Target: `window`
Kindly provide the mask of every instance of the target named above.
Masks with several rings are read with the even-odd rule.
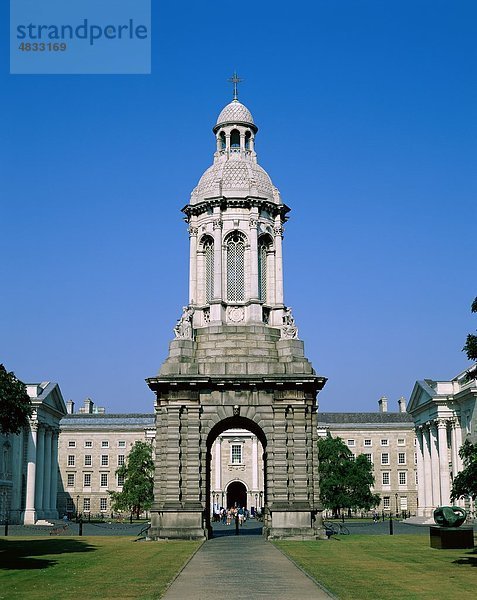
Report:
[[[400,499],[400,507],[401,511],[407,511],[408,507],[408,501],[406,496],[401,496]]]
[[[373,458],[371,453],[366,453],[363,455],[367,458],[368,462],[372,464],[373,462]]]
[[[402,486],[407,484],[407,473],[404,471],[400,471],[398,475],[399,475],[399,485],[403,485]]]
[[[107,487],[108,485],[108,474],[106,473],[101,473],[100,476],[100,486],[103,487]]]
[[[104,439],[101,443],[101,447],[104,448],[109,448],[109,441],[105,440]]]
[[[354,447],[355,445],[355,440],[353,439],[348,439],[347,441],[347,445],[350,447]]]
[[[90,498],[84,498],[83,501],[83,511],[85,512],[89,512],[91,507],[91,505]]]
[[[398,455],[398,464],[402,465],[405,464],[406,464],[406,454],[403,452],[399,452]]]
[[[109,456],[107,455],[101,455],[101,466],[109,466]]]
[[[416,451],[414,454],[414,464],[417,464],[418,460],[418,457]]]
[[[67,465],[71,467],[71,466],[75,466],[75,456],[73,455],[68,455]]]
[[[398,438],[397,443],[398,446],[404,446],[405,444],[405,438]]]
[[[240,444],[232,444],[231,449],[231,463],[234,464],[242,464],[242,445]]]
[[[415,484],[418,485],[418,474],[416,470],[415,475]]]
[[[382,475],[382,485],[390,485],[390,473],[388,472],[383,472]]]
[[[118,455],[117,460],[118,467],[119,466],[123,466],[125,463],[125,455]]]
[[[73,487],[75,484],[75,474],[73,473],[68,473],[67,476],[67,486],[69,487]]]
[[[125,448],[126,446],[126,442],[123,440],[119,441],[118,442],[118,447],[121,448]]]
[[[239,149],[240,147],[240,132],[235,129],[231,131],[230,140],[231,149]]]
[[[84,487],[90,487],[91,485],[91,474],[89,473],[85,473],[84,476]]]
[[[270,244],[270,240],[268,236],[261,236],[258,243],[258,277],[259,295],[259,299],[265,302],[267,301],[267,255]]]
[[[106,511],[107,509],[107,498],[100,498],[100,511]]]
[[[389,464],[389,453],[382,453],[381,456],[381,464],[385,465]]]
[[[87,466],[92,466],[92,455],[85,455],[84,458],[84,465]]]
[[[205,290],[205,300],[207,304],[213,299],[214,291],[214,241],[210,236],[206,236],[203,240],[204,260],[204,268]]]
[[[245,297],[245,237],[237,231],[227,237],[226,246],[227,284],[227,297],[228,301],[244,301]]]
[[[388,446],[388,439],[381,439],[381,446]]]
[[[84,442],[84,447],[87,448],[91,448],[93,445],[92,441],[90,440],[88,440]]]
[[[370,439],[365,439],[364,442],[364,446],[368,446],[368,447],[372,446],[372,440]]]
[[[124,484],[124,475],[117,475],[117,485],[118,487],[122,487]]]
[[[71,440],[69,441],[68,442],[68,447],[75,448],[76,446],[76,441],[72,440]]]
[[[385,510],[389,510],[390,508],[390,497],[383,497],[383,509]]]
[[[72,498],[67,498],[66,501],[66,512],[69,513],[73,513],[75,510],[74,502]]]

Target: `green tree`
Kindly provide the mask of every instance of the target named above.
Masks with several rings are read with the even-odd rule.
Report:
[[[342,509],[363,509],[368,510],[379,504],[380,500],[379,495],[371,493],[371,488],[374,483],[373,466],[363,454],[355,459],[352,453],[341,438],[325,437],[318,440],[320,487],[321,499],[324,507],[332,510],[335,516],[339,515]]]
[[[464,465],[464,469],[456,475],[453,481],[451,493],[451,500],[454,501],[461,497],[468,496],[475,500],[477,497],[477,444],[473,444],[466,440],[460,450],[459,454],[463,461]]]
[[[31,416],[33,411],[30,398],[27,393],[25,384],[18,380],[13,372],[7,372],[3,364],[0,364],[0,432],[18,434],[23,427],[28,426],[28,421]]]
[[[148,443],[137,441],[132,448],[126,460],[125,464],[119,467],[116,471],[116,475],[124,477],[124,482],[122,492],[108,491],[112,501],[112,508],[116,511],[128,511],[132,514],[136,514],[137,519],[143,510],[147,510],[152,506],[153,498],[154,464],[152,453],[152,446]]]
[[[473,361],[477,361],[477,336],[473,334],[467,334],[466,342],[463,348],[463,351],[466,352],[468,359]],[[469,378],[473,379],[477,378],[477,368],[474,367],[469,373]],[[473,302],[471,306],[471,313],[477,313],[477,296]]]

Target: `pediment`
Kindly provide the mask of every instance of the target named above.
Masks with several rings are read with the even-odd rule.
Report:
[[[414,386],[407,409],[407,412],[412,413],[423,407],[427,405],[434,399],[436,395],[434,390],[424,381],[417,381]]]

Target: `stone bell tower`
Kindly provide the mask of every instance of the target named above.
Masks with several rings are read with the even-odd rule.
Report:
[[[156,452],[155,501],[152,511],[151,537],[156,538],[203,538],[210,535],[210,453],[213,442],[223,431],[232,428],[245,428],[257,435],[264,449],[265,480],[264,501],[264,532],[266,536],[312,538],[322,535],[318,477],[316,396],[327,380],[316,375],[305,354],[290,307],[284,305],[282,255],[283,224],[289,211],[267,173],[257,162],[255,139],[258,129],[249,110],[238,101],[236,85],[238,78],[234,75],[234,99],[221,110],[214,128],[216,147],[212,165],[204,172],[183,211],[187,218],[190,242],[189,275],[189,301],[174,329],[175,339],[170,343],[169,354],[156,377],[148,378],[147,383],[156,394]]]

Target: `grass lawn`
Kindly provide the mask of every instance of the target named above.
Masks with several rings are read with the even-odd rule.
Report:
[[[199,546],[200,542],[177,541],[163,542],[133,542],[133,537],[117,536],[95,537],[60,537],[56,538],[20,537],[0,538],[0,598],[9,600],[13,598],[46,599],[92,598],[115,599],[137,598],[146,599],[160,598],[167,586],[187,560]]]
[[[328,542],[294,542],[280,541],[274,543],[307,572],[342,600],[474,600],[477,596],[477,550],[439,550],[430,548],[428,535],[369,536],[368,535],[342,536],[337,540],[332,539]]]

